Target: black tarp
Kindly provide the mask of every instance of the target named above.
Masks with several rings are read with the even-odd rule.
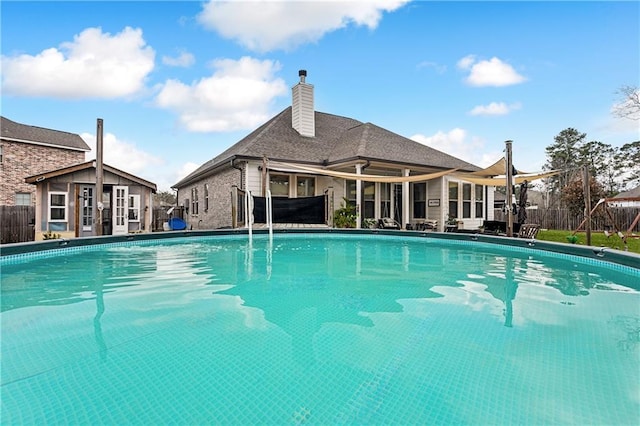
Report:
[[[325,212],[325,196],[318,196],[314,197],[294,198],[276,197],[272,198],[273,215],[273,223],[292,223],[315,224],[322,224],[326,223]],[[266,197],[254,197],[254,223],[266,223]]]

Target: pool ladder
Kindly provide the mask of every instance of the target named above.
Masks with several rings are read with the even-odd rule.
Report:
[[[246,216],[245,227],[248,228],[248,232],[250,243],[252,240],[252,230],[254,221],[253,210],[254,207],[253,198],[251,191],[247,191],[245,195],[245,214]],[[267,188],[266,195],[266,219],[267,225],[269,232],[269,240],[272,241],[273,235],[273,213],[272,198],[271,191]]]

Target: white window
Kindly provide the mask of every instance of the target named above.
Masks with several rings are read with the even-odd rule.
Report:
[[[209,186],[210,185],[206,184],[204,186],[204,211],[207,212],[209,208]]]
[[[272,196],[277,197],[277,196],[284,197],[289,197],[289,175],[278,175],[270,174],[270,182],[269,186]]]
[[[458,186],[458,182],[449,182],[448,186],[449,196],[449,209],[448,214],[450,219],[458,218],[458,191],[459,193]]]
[[[413,183],[413,214],[414,218],[419,219],[426,219],[426,183]]]
[[[191,192],[192,198],[192,205],[191,214],[196,215],[199,213],[199,208],[198,203],[199,205],[198,194],[198,189],[196,188],[192,188]]]
[[[482,218],[484,209],[483,207],[484,203],[483,204],[484,196],[483,198],[484,192],[484,187],[481,185],[476,185],[475,188],[475,217],[478,218]]]
[[[31,204],[31,193],[27,193],[19,192],[15,194],[15,205],[20,206],[30,206]]]
[[[463,183],[462,188],[462,194],[463,198],[462,201],[463,213],[462,218],[471,218],[471,207],[472,203],[471,192],[471,183]]]
[[[128,218],[130,222],[139,222],[140,208],[140,195],[136,194],[131,194],[133,195],[129,195]]]
[[[49,195],[49,218],[48,218],[50,222],[67,222],[67,192],[50,192]]]
[[[361,184],[363,184],[363,207],[364,205],[363,214],[363,218],[375,218],[375,182],[366,182],[366,181]]]
[[[297,197],[310,197],[315,196],[315,177],[307,177],[297,176]]]

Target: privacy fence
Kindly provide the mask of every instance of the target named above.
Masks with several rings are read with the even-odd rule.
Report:
[[[35,206],[0,206],[0,243],[4,244],[11,243],[15,243],[33,241],[35,237]]]
[[[571,212],[567,209],[527,209],[527,216],[526,223],[538,224],[545,229],[570,230],[575,230],[581,223],[584,219],[584,214],[577,215]],[[616,228],[625,232],[633,222],[640,211],[640,208],[611,208],[607,208],[611,214],[611,218],[601,210],[596,211],[592,217],[592,230],[597,230],[602,231]],[[501,209],[494,209],[494,216],[495,220],[502,221],[506,220],[506,216]],[[640,223],[638,223],[632,231],[635,232],[640,232]]]

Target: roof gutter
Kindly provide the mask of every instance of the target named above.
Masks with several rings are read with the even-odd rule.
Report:
[[[244,189],[243,181],[244,176],[244,172],[243,168],[240,167],[235,164],[237,157],[234,156],[231,160],[231,167],[232,167],[240,171],[240,189]]]

